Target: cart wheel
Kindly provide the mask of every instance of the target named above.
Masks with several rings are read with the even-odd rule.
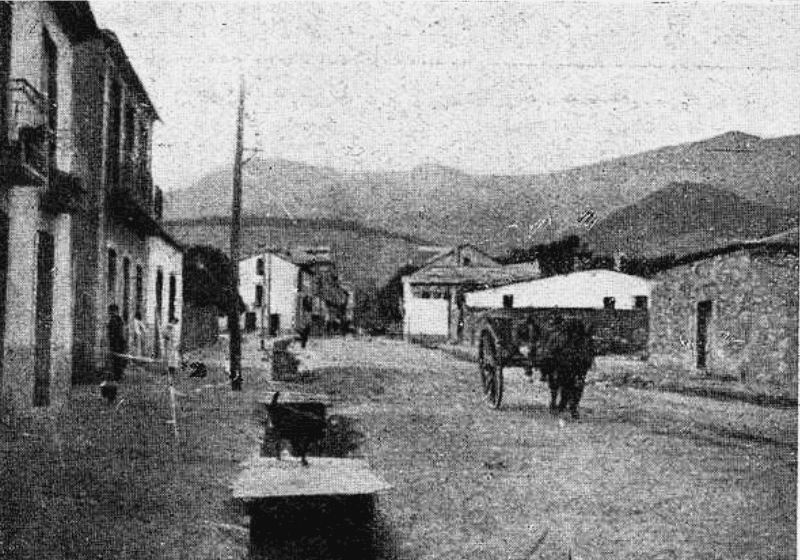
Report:
[[[484,397],[492,408],[499,409],[502,401],[503,385],[503,368],[499,358],[494,338],[490,333],[483,333],[481,337],[479,349],[479,367]]]

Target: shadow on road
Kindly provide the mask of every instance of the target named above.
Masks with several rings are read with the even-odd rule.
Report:
[[[251,511],[251,558],[260,560],[270,558],[317,560],[341,560],[357,558],[367,560],[395,560],[399,558],[396,536],[381,515],[373,496],[315,496],[302,499],[290,498],[272,500]]]

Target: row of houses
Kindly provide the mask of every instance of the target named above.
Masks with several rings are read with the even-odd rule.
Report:
[[[734,377],[744,382],[772,385],[793,393],[797,392],[798,340],[798,229],[764,239],[733,242],[708,251],[684,255],[651,277],[641,278],[610,270],[586,270],[542,279],[534,264],[525,272],[517,265],[504,267],[474,247],[461,246],[433,258],[415,273],[403,278],[404,336],[408,339],[426,339],[475,342],[473,319],[482,311],[501,308],[558,309],[585,313],[595,309],[593,316],[609,320],[626,320],[632,344],[620,344],[621,348],[635,348],[654,363],[668,367]]]
[[[334,261],[329,247],[298,247],[284,251],[270,249],[241,260],[239,264],[239,293],[245,305],[244,326],[245,330],[261,332],[272,336],[285,333],[291,333],[308,326],[312,335],[318,336],[328,332],[345,332],[353,322],[354,300],[352,288],[340,283]]]
[[[172,315],[180,319],[182,304],[182,254],[179,246],[160,225],[162,197],[151,176],[152,125],[160,118],[116,36],[111,31],[99,29],[87,2],[0,2],[0,194],[0,346],[3,360],[0,375],[0,404],[5,415],[29,414],[64,402],[72,382],[93,378],[106,364],[108,353],[106,335],[109,305],[118,304],[123,319],[129,323],[138,313],[149,328],[148,352],[158,354],[161,327]]]

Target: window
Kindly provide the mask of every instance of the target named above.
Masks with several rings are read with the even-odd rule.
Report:
[[[129,319],[130,309],[130,286],[131,264],[129,257],[125,257],[123,260],[123,301],[122,318],[127,323]]]
[[[135,298],[135,313],[140,315],[143,313],[144,293],[144,280],[143,269],[141,265],[137,265],[136,270],[136,284],[135,288],[136,292]]]
[[[138,156],[145,166],[146,170],[150,171],[150,160],[149,153],[150,155],[149,125],[146,121],[140,121],[138,149]]]
[[[53,292],[55,253],[53,236],[45,232],[39,232],[38,236],[35,323],[34,391],[33,400],[34,406],[45,406],[50,405],[51,343],[53,316]]]
[[[634,296],[634,309],[648,309],[648,296]]]
[[[470,266],[471,264],[471,258],[468,256],[464,256],[462,260],[463,267],[464,266]]]
[[[176,276],[174,275],[170,275],[169,282],[169,289],[168,312],[168,316],[170,320],[176,317],[176,306],[177,284]]]
[[[47,31],[44,29],[43,36],[45,61],[44,66],[47,96],[47,123],[50,133],[48,136],[49,141],[48,152],[51,167],[55,165],[56,147],[57,143],[56,138],[58,126],[58,84],[57,80],[58,66],[58,54],[57,47]]]
[[[109,301],[109,305],[115,301],[117,275],[117,266],[116,262],[117,256],[115,249],[108,249],[108,258],[107,281],[107,289]]]
[[[604,298],[603,299],[603,307],[606,309],[615,309],[615,298],[613,297],[606,297]]]
[[[263,303],[264,295],[264,287],[261,285],[255,285],[255,307],[262,307]]]
[[[122,89],[120,84],[117,80],[111,79],[109,98],[109,115],[107,125],[106,162],[106,187],[113,188],[118,186],[120,177],[120,167],[119,163],[120,149],[120,135],[122,115],[121,110]]]
[[[134,158],[135,137],[135,109],[129,106],[125,108],[124,127],[124,142],[123,149],[127,160],[130,160]]]
[[[256,262],[256,275],[260,276],[264,276],[265,272],[265,266],[264,259],[262,258],[258,258]]]
[[[162,319],[163,303],[163,284],[164,282],[163,271],[158,268],[155,283],[155,296],[156,320],[159,321]]]
[[[513,308],[513,294],[509,294],[507,295],[503,295],[503,307],[506,308]]]

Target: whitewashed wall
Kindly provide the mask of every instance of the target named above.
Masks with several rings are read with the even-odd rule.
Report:
[[[449,315],[448,311],[449,303],[449,298],[429,299],[414,297],[410,284],[404,280],[403,285],[404,329],[404,337],[408,338],[419,335],[426,336],[440,336],[447,337],[449,333]]]
[[[264,285],[264,305],[269,304],[269,310],[264,309],[265,321],[268,321],[267,312],[280,315],[280,329],[284,331],[294,330],[296,326],[296,319],[299,267],[293,263],[275,254],[267,253],[266,256],[258,255],[240,261],[239,268],[239,292],[248,310],[256,313],[257,328],[261,329],[261,308],[256,306],[256,286]],[[263,276],[256,274],[258,258],[265,258],[264,272]]]
[[[603,308],[605,297],[615,297],[615,309],[634,309],[635,296],[646,296],[650,303],[651,282],[642,278],[607,270],[592,270],[557,276],[473,292],[466,294],[466,303],[468,307],[489,308],[502,308],[505,295],[513,296],[513,307]]]

